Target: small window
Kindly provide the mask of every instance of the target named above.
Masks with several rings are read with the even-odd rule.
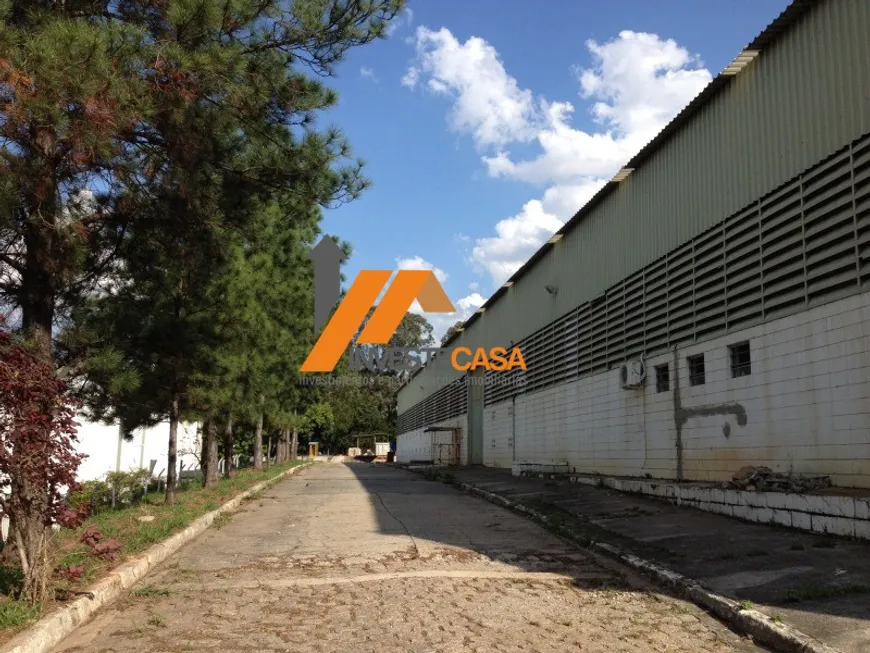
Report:
[[[669,368],[667,364],[657,366],[654,368],[655,374],[656,392],[665,392],[669,391]]]
[[[705,368],[704,355],[702,354],[688,357],[687,360],[689,371],[689,381],[691,386],[696,386],[705,384]]]
[[[729,347],[730,354],[731,372],[733,378],[751,375],[751,358],[749,341],[733,345]]]

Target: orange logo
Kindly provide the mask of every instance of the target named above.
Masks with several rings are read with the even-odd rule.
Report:
[[[392,274],[390,270],[365,270],[359,274],[327,324],[301,368],[301,372],[328,372],[333,370]],[[456,310],[431,270],[400,270],[389,287],[357,340],[358,344],[387,344],[415,299],[419,302],[424,311],[452,313]]]

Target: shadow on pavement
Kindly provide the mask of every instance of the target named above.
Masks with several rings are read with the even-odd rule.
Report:
[[[772,617],[778,617],[805,633],[845,652],[870,651],[870,543],[833,536],[815,535],[779,526],[759,524],[678,506],[660,500],[564,481],[511,476],[510,470],[478,467],[444,469],[442,473],[534,509],[561,523],[569,524],[582,538],[609,543],[696,580],[709,589],[748,604]]]
[[[631,572],[631,585],[619,577],[626,569],[607,560],[608,569],[602,569],[597,562],[579,547],[546,532],[531,521],[487,502],[463,493],[445,483],[430,480],[420,475],[391,465],[350,462],[346,466],[369,496],[380,533],[386,535],[406,535],[414,540],[416,548],[432,550],[436,545],[461,548],[471,557],[482,555],[525,572],[565,574],[577,589],[626,591],[651,589],[679,600],[685,600],[670,589],[653,585]],[[730,643],[737,650],[756,651],[762,650],[750,642],[735,637]],[[528,492],[514,491],[514,500],[535,500],[538,493],[530,487]],[[454,476],[462,470],[449,470]]]

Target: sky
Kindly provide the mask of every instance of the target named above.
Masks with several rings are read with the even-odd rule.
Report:
[[[612,3],[577,0],[520,1],[516,0],[410,0],[404,14],[390,24],[389,38],[352,50],[328,83],[339,92],[339,105],[320,117],[319,128],[334,124],[346,134],[355,155],[366,162],[365,173],[373,184],[359,199],[325,213],[324,231],[352,243],[353,253],[344,270],[351,281],[361,269],[432,269],[456,307],[456,314],[426,314],[438,337],[454,322],[466,319],[568,219],[787,6],[787,0],[732,0],[728,3],[675,0],[622,0]]]

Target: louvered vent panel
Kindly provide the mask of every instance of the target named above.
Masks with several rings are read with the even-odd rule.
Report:
[[[530,392],[580,376],[601,372],[641,353],[648,356],[666,351],[669,346],[702,340],[870,288],[870,134],[741,211],[518,343],[529,371],[487,372],[486,404],[498,403],[522,392]],[[399,432],[405,432],[460,415],[467,411],[467,386],[462,381],[432,395],[398,417]]]

